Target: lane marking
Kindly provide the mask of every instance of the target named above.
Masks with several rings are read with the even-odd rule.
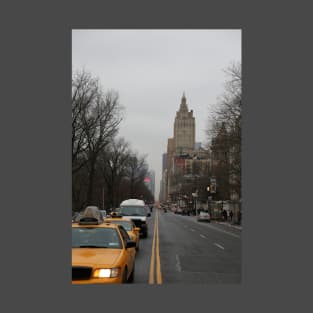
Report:
[[[157,277],[157,284],[162,284],[161,264],[160,260],[159,245],[159,235],[158,218],[158,213],[156,216],[157,220],[156,241],[156,251],[157,261],[156,265]]]
[[[155,282],[155,274],[156,276],[156,283],[158,284],[162,284],[161,264],[160,260],[159,243],[158,221],[158,210],[155,215],[154,233],[153,236],[152,249],[150,262],[149,279],[149,284],[154,284]],[[156,266],[156,271],[155,269]]]
[[[214,245],[215,245],[221,249],[225,250],[224,249],[224,247],[218,244],[219,243],[214,243]]]
[[[240,239],[241,237],[235,234],[221,229],[216,227],[211,224],[210,226],[209,223],[206,225],[202,224],[201,226],[214,230],[219,231],[219,232],[227,234],[233,237],[238,238]]]
[[[205,238],[207,237],[201,234],[199,235],[203,238]]]
[[[176,265],[178,272],[181,272],[181,267],[180,260],[178,254],[176,254]]]
[[[152,246],[152,249],[150,263],[149,280],[149,284],[154,284],[154,269],[155,255],[155,251],[154,247],[155,245],[156,227],[156,220],[155,218],[154,230]]]
[[[240,236],[235,234],[221,229],[216,227],[211,224],[213,223],[208,223],[207,225],[203,224],[201,226],[204,227],[221,232],[222,233],[224,233],[233,237],[236,238],[240,239],[242,237]],[[192,219],[185,219],[190,221],[194,223],[195,223],[200,226],[200,223],[195,220],[191,218]],[[188,227],[187,225],[186,228]],[[185,225],[184,226],[185,228]]]

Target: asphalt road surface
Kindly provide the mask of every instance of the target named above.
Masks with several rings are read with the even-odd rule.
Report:
[[[208,223],[202,222],[198,222],[194,216],[184,216],[173,214],[172,212],[164,213],[163,211],[154,209],[152,215],[149,219],[148,223],[149,227],[148,238],[140,238],[140,247],[136,257],[135,284],[221,284],[237,284],[241,282],[241,231],[228,226],[218,224],[214,222]]]

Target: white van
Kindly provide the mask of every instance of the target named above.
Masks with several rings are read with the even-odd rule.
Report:
[[[140,227],[140,233],[142,237],[147,238],[148,232],[148,228],[147,217],[150,216],[150,212],[147,212],[146,206],[143,200],[133,199],[127,199],[129,200],[125,200],[120,204],[120,208],[118,209],[118,213],[124,217],[130,219],[135,223],[136,227]]]

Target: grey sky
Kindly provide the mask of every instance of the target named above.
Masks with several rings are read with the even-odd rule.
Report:
[[[119,135],[125,138],[131,145],[132,149],[140,154],[147,154],[148,167],[156,172],[156,198],[158,198],[161,175],[162,161],[162,154],[167,150],[167,139],[173,136],[173,124],[184,90],[187,100],[188,109],[193,110],[196,122],[196,142],[206,143],[206,131],[208,118],[218,97],[223,91],[223,87],[226,77],[223,71],[233,62],[241,61],[241,30],[235,30],[72,30],[72,64],[74,70],[84,68],[100,79],[104,90],[113,89],[119,92],[121,104],[125,107],[124,119],[121,125]]]

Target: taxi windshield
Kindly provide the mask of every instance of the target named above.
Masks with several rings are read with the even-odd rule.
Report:
[[[121,241],[116,229],[112,228],[92,227],[94,228],[84,227],[72,227],[72,248],[104,248],[121,249],[122,247]]]
[[[119,209],[119,214],[123,215],[124,216],[146,216],[147,213],[145,207],[137,206],[124,206]]]

